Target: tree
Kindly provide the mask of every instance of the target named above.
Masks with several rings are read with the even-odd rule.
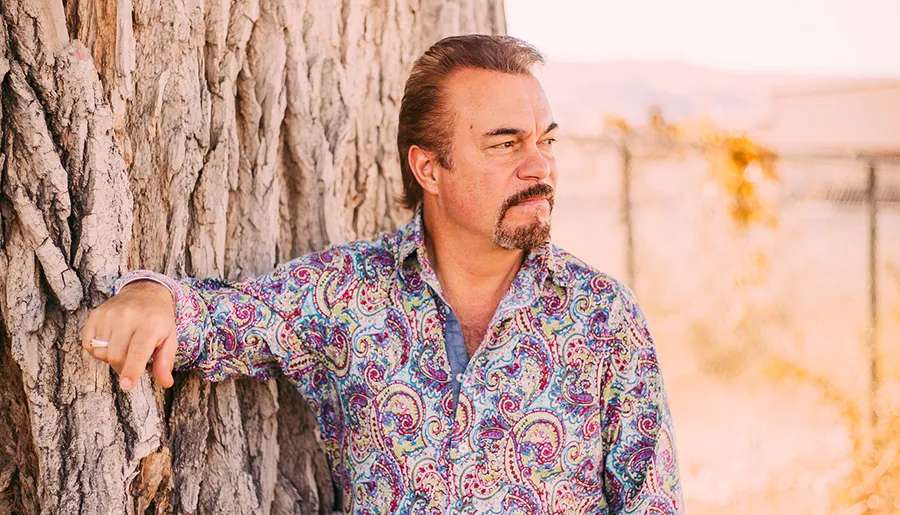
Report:
[[[461,32],[505,32],[502,1],[233,0],[222,2],[195,0],[2,0],[0,8],[0,336],[0,513],[327,513],[332,509],[335,496],[309,411],[287,383],[241,380],[212,385],[186,373],[166,392],[146,377],[130,394],[118,390],[114,371],[82,354],[78,336],[89,310],[105,299],[114,280],[129,268],[146,268],[172,275],[242,277],[263,273],[279,262],[338,241],[369,237],[398,225],[407,217],[393,200],[401,189],[395,142],[397,117],[404,81],[414,59],[439,37]]]

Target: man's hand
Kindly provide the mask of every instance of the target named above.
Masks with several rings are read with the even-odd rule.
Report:
[[[82,347],[96,359],[109,363],[120,376],[119,382],[121,389],[130,390],[136,384],[151,357],[154,361],[152,369],[154,375],[164,388],[174,385],[172,374],[177,348],[175,329],[175,304],[169,291],[163,286],[154,282],[145,280],[128,284],[112,297],[91,312],[82,332]],[[108,342],[108,347],[96,347],[91,344],[92,339]]]

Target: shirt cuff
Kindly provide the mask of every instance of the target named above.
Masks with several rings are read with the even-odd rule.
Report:
[[[175,291],[177,287],[174,280],[164,275],[154,272],[146,270],[136,270],[127,273],[117,280],[114,285],[112,291],[112,295],[116,295],[123,288],[129,284],[140,281],[150,281],[161,285],[167,289],[172,296],[173,300],[178,300]]]

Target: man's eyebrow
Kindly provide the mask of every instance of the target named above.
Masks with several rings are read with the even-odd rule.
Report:
[[[518,136],[526,134],[525,130],[513,127],[499,127],[501,128],[494,129],[483,134],[484,137],[501,136],[507,135],[514,136]],[[543,136],[559,127],[557,123],[553,121],[542,134]]]
[[[521,135],[525,134],[525,130],[512,127],[499,127],[501,128],[494,129],[483,134],[486,137],[497,136],[510,135],[514,136]]]

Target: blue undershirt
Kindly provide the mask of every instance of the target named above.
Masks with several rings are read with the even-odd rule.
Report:
[[[459,322],[452,309],[447,305],[447,312],[445,324],[444,335],[446,350],[451,370],[451,385],[453,389],[453,412],[455,413],[460,391],[462,376],[467,366],[469,358]]]

